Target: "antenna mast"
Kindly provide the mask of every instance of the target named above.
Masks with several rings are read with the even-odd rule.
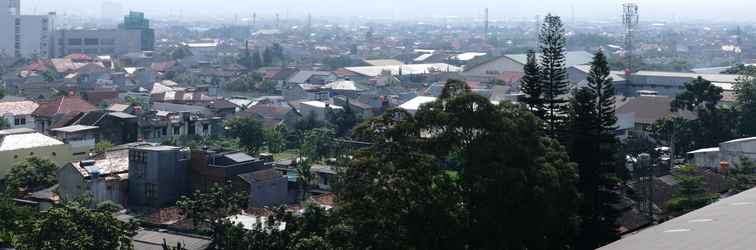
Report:
[[[623,24],[625,27],[625,48],[626,66],[625,73],[627,77],[634,72],[633,57],[634,52],[633,41],[633,37],[636,29],[639,23],[639,18],[638,5],[634,3],[627,3],[623,5]]]
[[[487,8],[485,8],[485,12],[484,13],[485,17],[484,26],[484,39],[488,40],[487,39],[489,35],[489,9]]]

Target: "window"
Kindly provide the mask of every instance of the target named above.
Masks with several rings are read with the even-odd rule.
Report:
[[[115,39],[101,39],[100,42],[103,45],[114,45],[115,43]]]
[[[57,156],[56,152],[52,152],[52,156]]]
[[[180,135],[181,133],[181,127],[173,127],[173,134],[176,135]]]
[[[19,125],[25,125],[26,123],[26,118],[24,117],[16,117],[14,120],[14,124],[18,126]]]
[[[14,155],[13,158],[16,159],[18,158],[18,155]]]
[[[95,38],[85,38],[84,41],[84,45],[99,45],[100,42],[99,39]]]
[[[209,124],[204,124],[202,125],[203,129],[203,134],[207,134],[209,131]]]
[[[130,151],[129,154],[129,160],[134,162],[137,163],[146,163],[146,154],[145,152],[137,151]]]
[[[32,156],[34,155],[34,152],[30,152],[29,155]]]
[[[153,200],[157,199],[157,187],[155,184],[151,184],[147,183],[149,184],[145,184],[145,198],[148,200]]]
[[[71,38],[73,39],[68,39],[68,44],[71,45],[79,46],[82,45],[82,39],[78,38]]]
[[[162,136],[167,136],[167,132],[168,134],[167,129],[168,131],[167,127],[163,127],[161,128]]]

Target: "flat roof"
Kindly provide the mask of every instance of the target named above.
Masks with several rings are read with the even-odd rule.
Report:
[[[161,250],[164,241],[170,246],[175,246],[180,242],[184,248],[188,250],[201,250],[209,248],[212,239],[200,236],[176,233],[163,232],[153,231],[145,229],[140,229],[136,235],[132,237],[132,243],[135,250]]]
[[[327,103],[319,101],[309,101],[305,102],[302,102],[301,104],[318,108],[326,108],[326,105]],[[343,109],[343,107],[335,105],[330,105],[330,104],[327,106],[333,109]]]
[[[418,96],[400,105],[399,108],[410,111],[413,110],[418,110],[421,105],[427,103],[433,102],[437,100],[437,98],[436,97],[424,96]]]
[[[96,126],[77,125],[73,125],[71,126],[64,127],[52,129],[50,130],[52,131],[60,132],[71,133],[84,131],[97,129],[100,127]]]
[[[21,134],[12,134],[6,135],[2,137],[2,142],[0,142],[0,151],[10,151],[24,149],[44,147],[60,145],[64,145],[64,143],[54,138],[44,135],[40,133],[25,133]]]
[[[721,200],[703,208],[694,211],[666,222],[633,234],[599,249],[606,250],[626,250],[667,249],[703,250],[722,249],[754,249],[756,242],[756,215],[756,189],[752,189]]]

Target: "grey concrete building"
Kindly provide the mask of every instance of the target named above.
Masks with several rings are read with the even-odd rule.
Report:
[[[56,31],[56,41],[54,45],[54,57],[61,57],[75,53],[80,53],[100,55],[119,55],[128,53],[141,51],[141,32],[138,30],[112,29],[92,29],[88,30],[62,30]]]
[[[178,197],[189,193],[189,163],[190,155],[189,151],[177,147],[167,146],[148,146],[131,149],[129,153],[129,205],[140,207],[161,207],[174,204]]]

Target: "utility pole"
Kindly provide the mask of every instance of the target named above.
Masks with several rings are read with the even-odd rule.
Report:
[[[280,15],[277,13],[275,14],[276,18],[276,29],[280,29]]]
[[[638,176],[638,183],[637,187],[641,190],[644,188],[642,184],[647,184],[645,188],[647,189],[646,195],[643,199],[645,200],[639,206],[641,213],[645,209],[647,213],[648,218],[653,222],[654,221],[653,212],[653,166],[651,162],[651,156],[647,153],[639,154],[638,163],[639,166],[635,168],[635,171]]]

